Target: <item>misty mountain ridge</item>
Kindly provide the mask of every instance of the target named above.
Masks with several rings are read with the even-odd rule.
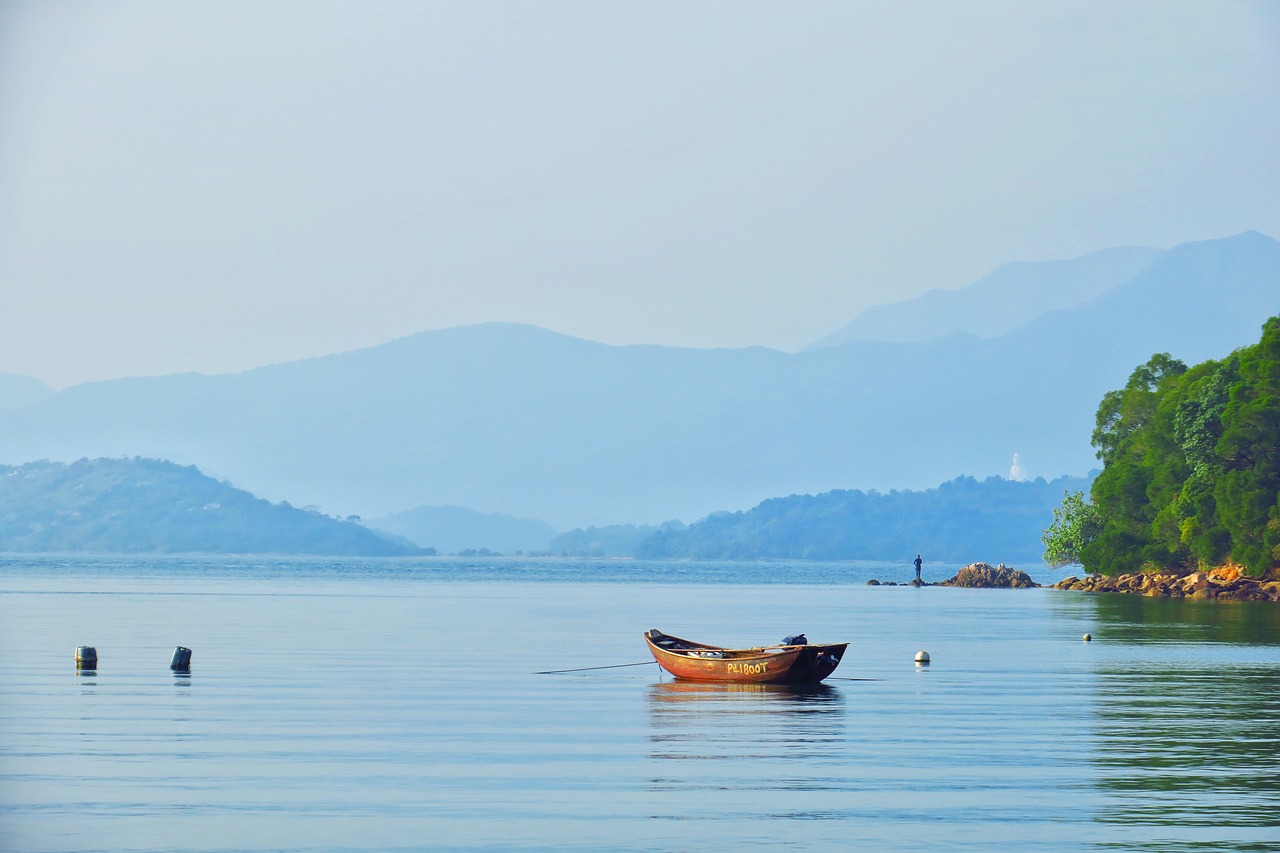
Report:
[[[574,557],[633,557],[646,559],[757,560],[880,560],[900,562],[905,570],[916,553],[925,553],[932,562],[1040,563],[1043,557],[1042,532],[1053,522],[1053,513],[1067,491],[1088,491],[1096,470],[1083,477],[1024,480],[990,477],[980,482],[971,477],[960,477],[932,489],[882,492],[849,490],[771,498],[743,512],[718,511],[687,525],[673,520],[662,525],[621,525],[576,529],[559,535],[551,544],[551,553]]]
[[[661,525],[625,525],[574,530],[556,537],[547,549],[549,527],[541,522],[477,513],[454,507],[424,507],[371,523],[381,529],[370,533],[354,518],[338,520],[285,504],[274,505],[199,473],[198,469],[150,459],[83,459],[71,464],[39,462],[16,467],[0,466],[0,553],[240,553],[384,556],[435,555],[437,548],[418,548],[421,542],[437,542],[450,552],[529,552],[591,557],[622,556],[655,559],[897,559],[906,562],[910,550],[925,550],[932,560],[957,561],[975,559],[1034,561],[1040,557],[1040,536],[1064,490],[1088,489],[1088,480],[1076,478],[1022,482],[991,478],[982,483],[966,477],[923,492],[864,493],[854,490],[768,499],[747,512],[717,512],[688,526],[675,520]],[[390,527],[415,535],[416,543],[386,532]]]
[[[859,490],[837,490],[817,495],[797,495],[770,499],[744,512],[718,512],[687,526],[670,525],[643,538],[631,553],[647,559],[808,560],[898,560],[906,569],[915,553],[928,554],[928,560],[946,562],[1040,562],[1044,551],[1041,534],[1049,526],[1065,492],[1088,491],[1095,470],[1089,476],[1023,481],[992,477],[980,482],[971,477],[961,477],[929,490],[918,491],[863,492]]]
[[[36,404],[52,397],[55,393],[53,389],[36,379],[27,376],[7,373],[0,373],[0,409],[17,409]]]
[[[194,374],[97,382],[70,388],[17,410],[0,411],[0,461],[148,456],[195,464],[272,500],[298,500],[340,513],[376,517],[418,506],[455,506],[544,520],[558,529],[622,523],[654,523],[749,507],[781,494],[820,494],[836,489],[923,489],[958,476],[1004,474],[1015,451],[1034,474],[1084,473],[1096,463],[1089,442],[1098,401],[1155,352],[1166,351],[1192,364],[1253,341],[1263,321],[1280,308],[1280,244],[1254,231],[1231,238],[1185,244],[1160,254],[1132,278],[1077,306],[1047,311],[1020,328],[991,339],[955,331],[945,337],[914,343],[858,341],[791,354],[763,348],[704,350],[646,346],[609,346],[522,325],[492,324],[421,333],[367,349],[216,376]]]
[[[919,342],[961,333],[987,338],[1009,333],[1052,311],[1079,306],[1132,278],[1161,254],[1162,250],[1146,247],[1118,247],[1091,253],[1075,259],[1037,262],[1015,262],[1002,265],[980,280],[955,290],[936,289],[910,300],[872,307],[846,325],[808,345],[806,350],[858,342]]]
[[[158,553],[238,553],[397,556],[422,553],[419,549],[398,545],[350,521],[338,520],[284,503],[275,505],[204,475],[193,467],[183,467],[157,459],[82,459],[72,463],[36,462],[14,467],[0,465],[0,552]]]

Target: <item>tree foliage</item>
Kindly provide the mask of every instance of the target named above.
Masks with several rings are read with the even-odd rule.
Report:
[[[1100,524],[1100,519],[1092,504],[1085,501],[1083,492],[1066,491],[1062,505],[1053,510],[1053,522],[1043,535],[1042,540],[1045,547],[1044,561],[1054,567],[1081,563],[1085,546],[1096,538]]]
[[[1256,576],[1280,563],[1280,316],[1264,323],[1261,341],[1223,358],[1189,368],[1163,353],[1136,369],[1123,389],[1106,393],[1099,407],[1093,441],[1104,467],[1092,486],[1092,509],[1098,527],[1080,543],[1079,560],[1090,571],[1133,571],[1143,567],[1178,568],[1210,566],[1232,561]],[[1063,540],[1070,528],[1064,523],[1057,532],[1046,531],[1046,545]],[[1070,519],[1080,508],[1063,503],[1063,519]]]

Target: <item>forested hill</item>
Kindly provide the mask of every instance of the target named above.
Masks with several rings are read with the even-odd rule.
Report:
[[[1039,562],[1042,552],[1041,533],[1053,521],[1053,509],[1063,500],[1064,492],[1088,488],[1089,479],[1072,477],[1024,482],[992,477],[982,481],[963,476],[931,490],[878,492],[839,490],[816,495],[798,495],[768,500],[745,512],[715,514],[684,528],[668,527],[649,536],[637,547],[636,556],[647,558],[871,560],[910,560],[919,552],[930,562]]]
[[[0,466],[0,552],[181,553],[255,553],[387,556],[420,553],[416,550],[391,542],[351,521],[342,521],[282,503],[273,504],[201,474],[197,469],[152,459],[83,459],[71,464],[36,462],[16,467]]]
[[[1106,393],[1098,410],[1093,441],[1105,466],[1092,487],[1093,506],[1077,505],[1074,523],[1082,546],[1081,561],[1088,570],[1116,573],[1147,567],[1166,568],[1215,567],[1231,561],[1257,576],[1280,566],[1280,318],[1266,320],[1259,343],[1238,349],[1227,357],[1190,367],[1166,354],[1158,354],[1134,371],[1123,389]],[[1071,525],[1064,519],[1062,533]]]

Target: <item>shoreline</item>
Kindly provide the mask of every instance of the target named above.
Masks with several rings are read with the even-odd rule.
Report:
[[[973,563],[961,569],[956,576],[944,581],[930,582],[913,579],[904,583],[874,579],[867,581],[868,586],[951,587],[999,589],[1041,588],[1092,593],[1117,593],[1153,597],[1201,600],[1262,601],[1280,602],[1280,577],[1273,571],[1259,578],[1245,576],[1237,566],[1226,566],[1207,571],[1179,572],[1127,573],[1116,575],[1093,574],[1083,577],[1071,576],[1055,583],[1044,586],[1032,580],[1027,573],[1001,564],[994,567],[984,563]]]
[[[1202,600],[1263,601],[1280,602],[1280,580],[1273,577],[1274,571],[1257,579],[1243,575],[1236,566],[1182,574],[1174,572],[1140,573],[1126,573],[1114,576],[1098,574],[1087,575],[1083,578],[1072,576],[1047,587],[1053,589],[1096,593],[1118,593],[1156,597]]]

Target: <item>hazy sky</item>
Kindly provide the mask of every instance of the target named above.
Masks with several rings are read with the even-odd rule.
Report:
[[[185,371],[221,372],[366,346],[427,329],[495,320],[520,321],[603,342],[796,349],[878,304],[970,282],[1004,261],[1071,257],[1119,243],[1164,246],[1256,229],[1280,238],[1280,6],[1269,2],[742,2],[507,2],[307,3],[0,3],[0,372],[28,374],[57,387],[97,378]]]

